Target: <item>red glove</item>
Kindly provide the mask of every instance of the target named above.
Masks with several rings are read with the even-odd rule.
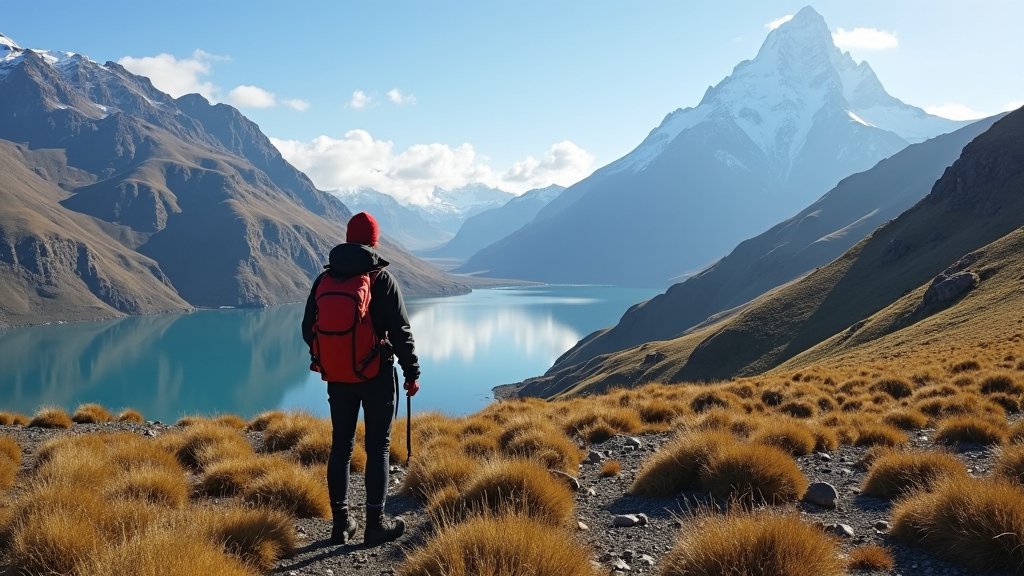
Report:
[[[416,395],[415,394],[419,391],[420,387],[418,380],[406,380],[402,387],[407,391],[407,396],[411,397]]]

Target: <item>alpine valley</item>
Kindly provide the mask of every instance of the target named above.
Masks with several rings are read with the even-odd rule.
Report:
[[[0,35],[0,272],[0,326],[218,307],[264,306],[303,299],[331,247],[344,238],[344,224],[352,213],[338,198],[316,189],[307,177],[287,163],[257,126],[232,107],[192,94],[174,99],[116,63],[99,64],[80,54],[22,49],[14,41]],[[409,295],[465,294],[469,287],[419,260],[386,238],[381,248]]]

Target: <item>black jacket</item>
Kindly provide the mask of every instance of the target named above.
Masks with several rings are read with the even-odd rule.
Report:
[[[326,274],[339,278],[345,278],[376,270],[380,271],[372,285],[369,310],[377,335],[389,341],[402,369],[405,381],[419,379],[420,371],[409,320],[399,285],[386,269],[389,263],[370,247],[360,244],[346,243],[335,246],[330,253]],[[311,345],[314,337],[313,328],[317,312],[315,297],[320,276],[313,285],[308,298],[302,323],[302,335],[307,345]]]

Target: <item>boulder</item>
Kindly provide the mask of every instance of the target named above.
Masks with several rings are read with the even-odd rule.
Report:
[[[837,507],[839,496],[837,489],[831,484],[824,482],[815,482],[809,486],[803,498],[804,501],[828,509],[834,509]]]
[[[942,274],[934,278],[931,284],[925,293],[923,300],[924,306],[929,307],[946,305],[961,298],[980,283],[980,277],[977,273],[970,271],[961,271],[950,275]]]

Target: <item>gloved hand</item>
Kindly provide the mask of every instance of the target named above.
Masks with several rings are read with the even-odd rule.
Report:
[[[419,391],[420,387],[418,380],[406,380],[402,387],[407,391],[407,396],[411,397],[416,395],[415,394]]]

